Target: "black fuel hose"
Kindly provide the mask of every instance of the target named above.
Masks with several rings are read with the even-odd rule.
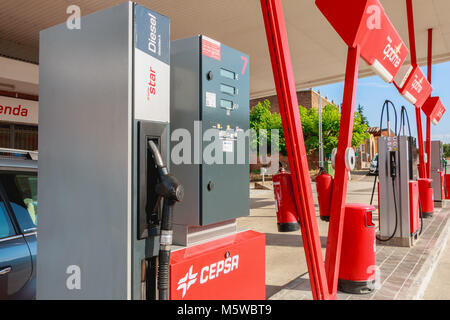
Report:
[[[391,100],[385,100],[382,109],[380,120],[380,132],[382,132],[382,126],[384,111],[386,107],[387,122],[388,126],[388,131],[387,133],[390,137],[389,126],[390,122],[389,111],[389,103],[394,110],[395,120],[394,132],[397,132],[397,112],[395,106]],[[394,201],[395,215],[395,226],[394,231],[391,236],[386,239],[382,239],[376,236],[377,240],[384,242],[388,241],[394,237],[397,230],[398,224],[398,213],[396,197],[395,192],[395,177],[392,178],[393,186]],[[377,180],[379,172],[379,154],[378,157],[376,170],[377,174],[375,175],[373,187],[371,196],[370,205],[372,205]],[[378,205],[378,211],[379,209],[379,203]],[[409,118],[408,121],[409,124]]]
[[[159,300],[169,300],[169,278],[170,256],[171,251],[173,230],[172,226],[173,220],[173,207],[177,202],[181,201],[184,195],[184,191],[183,187],[174,176],[170,175],[166,166],[164,166],[163,160],[158,148],[154,142],[150,140],[148,142],[148,148],[152,156],[159,173],[159,178],[155,190],[159,197],[163,199],[163,206],[160,231],[160,248],[158,258],[158,279],[157,277]]]
[[[406,117],[406,122],[408,126],[409,135],[410,137],[412,136],[411,131],[409,119],[409,116],[407,110],[405,106],[402,106],[401,110],[400,123],[399,131],[398,135],[400,135],[402,124],[404,125],[405,123],[405,119]],[[421,227],[420,225],[419,237],[422,233],[423,229],[423,219],[422,208],[420,200],[420,196],[419,199],[419,212]]]
[[[423,219],[422,208],[420,198],[419,196],[419,209],[420,219],[421,225],[419,233],[419,237],[422,233],[423,229]]]
[[[401,109],[400,119],[400,123],[399,130],[397,135],[400,136],[401,134],[402,125],[404,125],[407,123],[408,126],[409,136],[412,136],[411,131],[409,118],[407,110],[405,106],[402,106]]]
[[[382,124],[384,112],[384,111],[386,107],[387,118],[387,122],[390,123],[389,112],[389,104],[391,104],[394,111],[395,117],[395,132],[397,129],[397,115],[396,108],[392,101],[386,99],[383,105],[380,120],[380,135],[382,132]],[[372,205],[378,175],[379,163],[379,159],[378,157],[376,170],[377,174],[375,175],[373,187],[371,196],[370,205]],[[390,133],[388,131],[388,137]],[[408,118],[408,122],[409,124],[409,120]]]

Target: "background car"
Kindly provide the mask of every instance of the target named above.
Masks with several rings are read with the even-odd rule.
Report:
[[[36,299],[36,256],[37,234],[37,153],[26,151],[0,148],[0,300],[11,299]]]
[[[378,159],[378,153],[377,153],[374,158],[370,163],[369,174],[378,175],[378,165],[377,167]]]

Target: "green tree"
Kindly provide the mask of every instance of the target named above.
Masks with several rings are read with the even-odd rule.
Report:
[[[275,150],[277,150],[282,154],[286,155],[286,149],[280,113],[271,113],[270,110],[271,105],[269,100],[266,99],[262,102],[258,102],[258,104],[251,109],[250,114],[250,128],[256,130],[257,137],[251,143],[252,148],[255,149],[259,146],[259,137],[261,133],[262,135],[261,129],[266,130],[267,145],[268,149],[267,151],[270,152],[272,145],[272,139],[271,130],[275,129],[279,131],[279,136],[278,147],[274,146]]]
[[[250,113],[250,127],[255,130],[259,136],[259,129],[267,129],[267,137],[269,152],[272,141],[270,131],[272,129],[278,129],[280,134],[279,139],[279,150],[281,154],[286,154],[286,148],[280,113],[270,113],[270,102],[266,100],[253,107]],[[332,149],[337,147],[340,127],[340,115],[338,107],[330,103],[322,109],[322,126],[324,153],[331,153]],[[308,155],[319,149],[319,122],[317,109],[307,109],[299,105],[299,111],[302,124],[302,128],[306,151]],[[356,147],[360,145],[365,139],[369,138],[368,130],[368,125],[363,122],[363,118],[359,112],[355,112],[352,142],[352,146]],[[252,141],[253,148],[258,145],[260,141]]]
[[[443,148],[444,158],[450,158],[450,144],[443,144]]]
[[[356,111],[360,114],[361,118],[361,123],[364,124],[368,125],[369,124],[367,118],[364,114],[364,107],[359,104],[358,103],[358,107]]]

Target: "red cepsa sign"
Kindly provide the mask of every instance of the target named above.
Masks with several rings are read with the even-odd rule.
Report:
[[[316,0],[316,5],[348,46],[353,48],[359,45],[361,49],[361,56],[384,81],[391,83],[410,52],[387,16],[382,6],[378,0]]]
[[[426,101],[422,107],[422,111],[429,117],[430,117],[431,122],[435,125],[437,125],[446,111],[446,110],[441,101],[439,97],[429,97]]]
[[[432,91],[432,87],[418,65],[414,67],[410,66],[400,83],[395,82],[400,93],[403,97],[418,108],[421,108],[425,102],[430,96]]]
[[[172,252],[170,264],[170,300],[265,300],[265,235],[254,231],[249,230],[229,236]]]

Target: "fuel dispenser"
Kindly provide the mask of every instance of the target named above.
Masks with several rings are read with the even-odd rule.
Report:
[[[158,256],[161,241],[168,244],[167,239],[160,239],[162,211],[170,212],[173,203],[182,193],[182,188],[171,184],[176,180],[167,179],[161,186],[162,178],[168,178],[169,151],[170,23],[168,18],[134,3],[129,2],[82,17],[80,30],[69,30],[65,23],[40,31],[40,121],[39,134],[40,152],[38,197],[40,206],[37,275],[37,299],[143,299],[156,297]],[[172,199],[160,200],[164,193]],[[158,184],[160,193],[155,192]],[[154,273],[152,280],[147,277]]]
[[[170,270],[171,280],[170,293],[171,299],[265,299],[265,235],[252,231],[237,232],[236,218],[249,215],[249,160],[247,135],[249,131],[249,56],[204,35],[200,35],[171,42],[171,121],[172,143],[171,170],[185,186],[185,198],[174,210],[174,247]],[[190,139],[193,143],[187,144],[185,139]]]
[[[174,42],[170,51],[170,19],[131,1],[81,18],[81,30],[69,30],[65,23],[42,31],[40,35],[40,124],[39,202],[40,206],[37,273],[37,299],[44,299],[243,299],[261,299],[265,297],[264,235],[253,231],[237,232],[235,219],[249,213],[248,182],[248,150],[243,165],[195,164],[178,165],[170,161],[171,131],[177,128],[190,128],[194,119],[202,120],[204,129],[220,125],[221,157],[237,148],[234,134],[248,128],[249,79],[246,55],[201,36]],[[203,152],[207,145],[201,134],[194,147]],[[235,92],[223,92],[223,85],[236,88]]]
[[[404,65],[401,69],[394,80],[394,84],[400,93],[405,99],[416,107],[416,120],[418,128],[419,148],[419,174],[418,185],[420,201],[420,206],[423,217],[431,217],[434,211],[433,192],[431,185],[431,181],[430,177],[426,177],[425,168],[425,164],[429,159],[429,155],[425,154],[423,149],[422,136],[421,121],[419,121],[421,109],[429,99],[433,88],[427,78],[426,78],[418,65]]]
[[[400,118],[400,129],[397,133],[397,113],[393,104],[387,100],[384,105],[382,111],[381,121],[386,107],[386,113],[388,121],[388,133],[391,133],[389,115],[389,105],[393,106],[394,114],[396,119],[394,129],[395,135],[382,136],[378,138],[378,174],[379,178],[378,191],[379,229],[378,241],[400,246],[412,246],[418,238],[420,232],[418,223],[420,214],[419,185],[417,178],[417,160],[416,141],[411,135],[406,108],[402,107]],[[409,131],[409,136],[406,135],[405,124],[407,120]],[[376,180],[375,178],[373,192],[375,189]],[[382,122],[380,122],[380,129],[382,126]]]
[[[446,199],[446,194],[445,173],[445,167],[443,150],[443,146],[441,141],[431,141],[431,152],[430,156],[431,168],[430,177],[432,180],[431,184],[433,191],[433,195],[434,201],[437,206],[442,206],[442,201]]]

